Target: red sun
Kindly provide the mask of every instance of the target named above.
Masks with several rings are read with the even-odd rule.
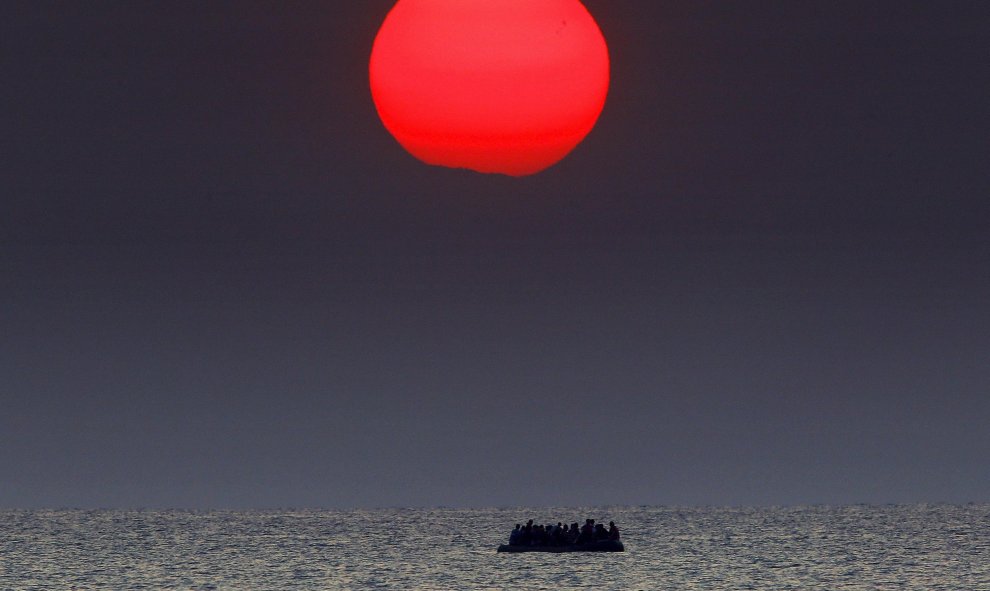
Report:
[[[407,151],[429,164],[516,176],[534,174],[560,161],[590,133],[603,109],[609,85],[609,57],[605,40],[596,22],[579,0],[399,0],[386,18],[375,40],[370,62],[370,85],[377,111],[385,127]]]

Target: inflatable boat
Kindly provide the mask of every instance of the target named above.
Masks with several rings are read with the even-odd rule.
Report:
[[[624,547],[621,541],[606,540],[602,540],[591,543],[579,545],[551,546],[545,546],[513,545],[503,544],[498,547],[497,552],[502,553],[545,552],[553,553],[576,552],[624,552]]]

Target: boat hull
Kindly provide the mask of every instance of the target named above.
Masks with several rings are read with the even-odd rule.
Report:
[[[623,542],[607,540],[605,541],[599,541],[591,544],[560,546],[532,546],[510,545],[500,545],[496,552],[503,553],[546,552],[551,553],[586,552],[624,552]]]

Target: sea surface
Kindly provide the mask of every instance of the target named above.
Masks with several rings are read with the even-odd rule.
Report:
[[[446,590],[450,589],[781,590],[921,590],[990,591],[990,505],[856,506],[837,507],[731,508],[612,507],[455,510],[402,509],[347,511],[298,510],[233,512],[145,511],[0,511],[0,589],[22,591],[37,589],[329,590],[342,589]],[[514,524],[533,517],[538,523],[583,521],[586,517],[615,522],[622,528],[625,554],[495,554]]]

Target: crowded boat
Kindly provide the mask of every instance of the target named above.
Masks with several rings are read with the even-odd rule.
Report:
[[[586,519],[584,525],[580,526],[575,522],[569,525],[559,522],[555,525],[551,524],[544,525],[534,524],[534,520],[528,520],[525,525],[517,523],[509,535],[508,544],[499,545],[498,552],[563,552],[586,551],[611,552],[624,550],[620,537],[619,528],[611,520],[607,528],[593,519]]]

